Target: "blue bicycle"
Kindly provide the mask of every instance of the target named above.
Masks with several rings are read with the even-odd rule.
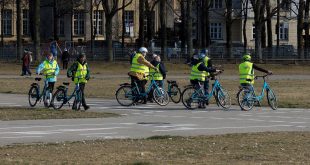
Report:
[[[71,95],[68,95],[68,86],[71,84],[68,82],[64,82],[62,86],[57,87],[57,90],[53,96],[52,101],[53,102],[51,102],[54,109],[57,110],[61,109],[63,106],[63,105],[68,103],[68,104],[70,108],[70,103],[69,101],[73,98],[74,98],[73,105],[71,105],[77,109],[74,110],[80,110],[81,105],[82,101],[82,94],[80,90],[79,83],[77,83]],[[80,79],[81,78],[78,78],[78,82]]]
[[[51,103],[52,96],[52,92],[51,91],[48,87],[48,83],[47,78],[45,78],[44,82],[44,86],[42,91],[40,94],[40,86],[37,82],[40,82],[43,79],[39,77],[37,77],[36,76],[35,81],[38,81],[34,83],[32,83],[28,93],[28,101],[30,106],[32,107],[36,106],[37,102],[40,101],[40,103],[43,99],[44,105],[45,107],[49,107]],[[52,75],[43,75],[46,77],[51,76]]]
[[[152,74],[147,76],[151,78],[151,82],[147,88],[145,93],[142,93],[140,88],[138,86],[136,82],[133,86],[133,87],[128,83],[120,84],[120,86],[117,90],[115,96],[116,94],[116,99],[119,104],[123,106],[130,106],[134,104],[139,102],[149,95],[152,91],[152,95],[153,99],[158,105],[163,106],[167,105],[169,102],[169,96],[167,92],[162,88],[158,86],[156,82],[153,78],[155,73]]]
[[[240,88],[240,90],[237,95],[238,103],[242,110],[246,111],[251,110],[254,106],[255,103],[260,103],[260,102],[264,97],[265,90],[267,93],[267,98],[269,106],[274,110],[276,110],[278,105],[277,99],[275,94],[269,85],[266,81],[266,77],[269,75],[265,75],[261,76],[255,76],[255,79],[262,78],[263,78],[264,81],[262,89],[260,95],[256,96],[254,88],[251,84],[251,86],[244,86]]]
[[[215,75],[215,81],[212,88],[211,92],[208,94],[203,94],[205,93],[203,87],[196,89],[193,85],[189,85],[185,87],[184,91],[182,93],[182,102],[185,107],[189,109],[195,109],[199,107],[199,105],[204,104],[212,98],[210,97],[214,96],[215,99],[218,106],[220,106],[225,109],[229,109],[231,105],[231,99],[227,90],[222,87],[219,81]]]

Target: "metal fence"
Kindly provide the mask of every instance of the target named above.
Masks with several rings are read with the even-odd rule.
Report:
[[[96,47],[92,48],[86,45],[77,45],[73,42],[67,41],[61,47],[62,51],[65,47],[69,51],[72,60],[74,59],[82,52],[86,53],[88,60],[101,61],[109,59],[108,49],[103,47]],[[297,49],[291,47],[285,46],[281,46],[277,49],[276,47],[270,48],[266,48],[262,49],[263,61],[273,60],[299,60]],[[227,50],[225,46],[213,46],[209,48],[209,56],[214,59],[223,60],[239,60],[245,52],[243,47],[232,47],[232,58],[227,55]],[[16,45],[7,45],[0,48],[0,60],[17,60],[17,52]],[[123,61],[129,59],[129,54],[133,52],[137,48],[131,47],[127,47],[123,48],[113,48],[113,59],[116,61]],[[181,53],[181,48],[167,48],[168,60],[174,61],[178,62],[178,61],[182,62],[188,58],[188,55],[185,53]],[[306,60],[310,60],[310,49],[306,49],[304,52],[304,57]],[[161,49],[155,48],[149,48],[151,53],[161,54]],[[248,48],[247,52],[251,53],[253,59],[260,59],[254,55],[254,48]],[[43,43],[41,47],[41,51],[48,50],[46,44],[48,43]],[[34,50],[33,45],[24,45],[23,48],[27,48],[32,51]],[[58,57],[61,57],[60,53]]]

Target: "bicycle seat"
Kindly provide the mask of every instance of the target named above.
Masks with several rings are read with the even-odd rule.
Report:
[[[167,82],[173,84],[171,83],[176,83],[176,81],[171,80],[167,80]]]
[[[42,78],[35,78],[35,81],[41,81]]]
[[[68,82],[63,82],[63,85],[68,86],[69,86],[70,83]]]

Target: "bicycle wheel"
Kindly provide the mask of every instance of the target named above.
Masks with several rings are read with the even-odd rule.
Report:
[[[47,108],[51,105],[52,95],[52,94],[48,88],[45,92],[45,93],[43,97],[44,106]]]
[[[169,96],[167,92],[163,89],[159,87],[157,89],[156,87],[153,91],[153,98],[156,103],[161,106],[166,106],[169,102]]]
[[[28,98],[29,104],[32,108],[33,107],[36,105],[39,98],[39,90],[37,86],[31,86],[31,87],[28,93]]]
[[[267,98],[269,106],[274,110],[276,110],[278,105],[277,99],[275,94],[274,93],[271,89],[268,89],[267,92]]]
[[[239,91],[237,95],[238,103],[242,110],[247,111],[251,110],[253,107],[255,102],[255,98],[254,91],[247,89],[243,89]]]
[[[199,104],[199,100],[198,95],[195,89],[193,88],[195,87],[189,87],[185,89],[184,90],[181,95],[182,95],[181,97],[183,105],[188,109],[194,109],[198,108]]]
[[[62,108],[62,107],[65,103],[65,91],[62,89],[58,89],[55,93],[52,98],[51,104],[55,110],[58,110]]]
[[[116,92],[116,99],[119,104],[123,106],[131,106],[135,101],[132,90],[130,86],[121,86]]]
[[[177,103],[179,103],[181,99],[181,92],[180,88],[176,87],[178,86],[172,85],[171,84],[171,88],[169,92],[168,93],[169,97],[171,98],[172,102]]]
[[[216,98],[218,99],[216,99],[218,106],[219,104],[222,108],[226,109],[229,109],[231,106],[231,99],[227,90],[223,88],[219,88],[216,93]]]

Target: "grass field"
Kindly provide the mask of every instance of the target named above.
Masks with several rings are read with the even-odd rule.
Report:
[[[19,120],[28,120],[49,119],[64,119],[85,118],[97,118],[114,117],[118,117],[119,115],[112,113],[101,112],[75,111],[67,110],[69,111],[57,111],[45,109],[24,108],[14,108],[0,107],[0,121]]]
[[[90,63],[91,71],[93,76],[100,74],[102,78],[94,78],[89,81],[86,88],[86,93],[87,97],[96,97],[114,99],[115,97],[115,92],[119,84],[126,82],[130,82],[129,78],[113,78],[105,79],[103,75],[120,75],[125,76],[128,71],[129,65],[128,63],[104,63],[94,62]],[[280,107],[303,108],[310,108],[310,102],[308,99],[310,96],[310,80],[299,80],[297,81],[293,79],[281,80],[272,80],[268,81],[278,97]],[[16,79],[13,78],[9,79],[0,79],[0,93],[12,93],[27,94],[30,84],[34,81],[33,78]],[[260,65],[265,68],[269,68],[276,75],[308,75],[310,72],[310,66],[288,65]],[[167,63],[168,75],[189,75],[189,67],[184,64],[179,64]],[[220,81],[223,86],[228,89],[232,98],[232,103],[237,104],[235,96],[238,90],[238,81],[224,79]],[[3,63],[0,71],[0,75],[8,74],[13,75],[19,74],[20,65]],[[236,64],[230,64],[224,65],[221,67],[225,69],[223,76],[228,75],[237,75],[238,70]],[[181,87],[189,84],[189,79],[177,79],[177,81]],[[261,88],[261,81],[256,81],[257,92],[259,92]],[[70,79],[62,79],[60,78],[56,85],[60,85],[64,81],[70,81]],[[61,70],[61,74],[64,75],[65,71]],[[71,90],[74,85],[71,83]],[[262,104],[266,105],[265,102]]]
[[[0,158],[1,164],[118,164],[141,165],[162,164],[183,165],[192,164],[286,164],[310,164],[310,155],[309,151],[310,145],[310,132],[284,132],[272,133],[268,132],[266,133],[234,134],[207,136],[189,137],[180,137],[162,136],[152,137],[145,139],[103,140],[76,142],[72,142],[53,144],[16,145],[10,146],[0,147]]]

